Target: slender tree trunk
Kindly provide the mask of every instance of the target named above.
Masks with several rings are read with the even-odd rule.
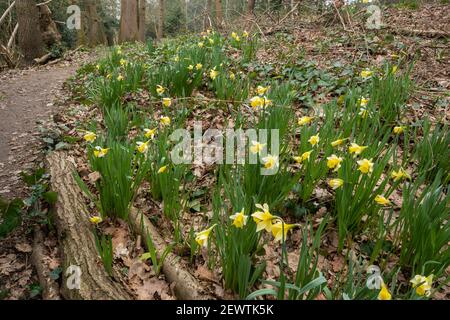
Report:
[[[39,11],[37,6],[35,0],[17,0],[16,3],[17,20],[19,25],[18,34],[18,38],[19,46],[23,55],[24,61],[26,63],[31,63],[36,58],[41,57],[44,53],[44,49],[41,31],[40,32]]]
[[[255,6],[255,0],[248,0],[247,13],[248,16],[252,16],[254,12]]]
[[[144,42],[145,42],[146,38],[146,8],[147,8],[146,4],[146,0],[139,0],[139,41]]]
[[[216,18],[216,25],[218,29],[220,29],[222,28],[224,23],[223,18],[222,0],[215,0]]]
[[[120,26],[119,41],[120,43],[127,42],[133,42],[139,39],[138,10],[138,0],[121,0],[121,13]]]
[[[165,1],[163,0],[159,0],[159,9],[158,24],[158,28],[157,39],[160,40],[163,38],[164,34],[164,29],[165,11]]]
[[[212,0],[207,0],[206,5],[205,15],[204,24],[205,29],[211,29],[212,27]]]

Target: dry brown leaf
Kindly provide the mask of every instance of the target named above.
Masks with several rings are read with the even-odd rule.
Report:
[[[15,245],[15,248],[20,252],[25,253],[29,253],[33,251],[32,246],[30,244],[26,243],[19,243]]]

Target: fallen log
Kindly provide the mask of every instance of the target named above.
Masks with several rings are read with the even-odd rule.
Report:
[[[52,58],[52,53],[48,53],[43,56],[39,58],[34,59],[34,62],[37,64],[44,64]]]
[[[162,270],[168,282],[174,284],[175,295],[181,300],[213,300],[213,297],[206,293],[195,277],[193,277],[180,262],[180,257],[170,252],[166,257],[163,263]],[[148,236],[150,236],[159,257],[162,255],[168,244],[163,240],[156,229],[147,217],[134,208],[131,211],[129,219],[135,233],[140,235],[144,239],[143,243],[147,243]]]
[[[131,295],[118,283],[108,276],[99,258],[92,230],[92,226],[89,220],[88,210],[81,190],[73,177],[75,166],[66,152],[53,152],[46,158],[52,189],[58,193],[58,198],[54,212],[54,216],[58,232],[58,236],[62,251],[63,265],[63,282],[61,290],[63,297],[67,299],[86,300],[123,300],[132,299]],[[75,269],[80,270],[82,274],[67,272]]]
[[[42,290],[42,296],[43,300],[60,300],[59,290],[59,286],[57,282],[50,277],[50,271],[47,266],[44,265],[43,260],[45,253],[45,249],[43,245],[44,237],[40,227],[36,227],[34,230],[33,251],[31,257],[31,261],[34,266],[38,276],[39,282],[41,286]]]

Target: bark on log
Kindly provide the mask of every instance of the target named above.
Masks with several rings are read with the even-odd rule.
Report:
[[[43,246],[44,237],[40,228],[36,227],[34,231],[33,251],[31,257],[31,262],[35,267],[39,280],[39,282],[42,288],[42,294],[43,300],[60,300],[59,289],[58,283],[50,277],[50,270],[44,264],[42,260],[45,254],[45,249]]]
[[[213,300],[214,298],[206,293],[196,279],[181,265],[179,257],[172,253],[169,253],[163,263],[162,270],[165,275],[168,282],[171,283],[175,283],[174,290],[178,299],[183,300]],[[151,238],[157,251],[158,257],[160,257],[168,245],[161,237],[156,229],[147,217],[134,208],[133,207],[129,219],[135,233],[140,234],[145,243],[147,243],[147,236],[148,234]]]
[[[58,200],[55,206],[55,220],[58,231],[58,235],[63,257],[63,284],[61,290],[65,299],[97,300],[120,300],[133,299],[130,294],[107,274],[98,255],[92,230],[92,226],[89,221],[88,210],[82,193],[73,176],[76,166],[72,163],[73,159],[69,158],[66,152],[53,152],[47,158],[47,164],[51,178],[52,189],[58,193]],[[67,286],[68,275],[65,273],[70,265],[81,267],[80,288],[71,290]]]

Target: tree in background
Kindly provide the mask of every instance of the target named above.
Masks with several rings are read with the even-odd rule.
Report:
[[[216,24],[216,28],[221,29],[224,27],[223,9],[222,6],[222,0],[215,0],[215,14],[216,20],[215,18]]]
[[[103,23],[101,18],[98,13],[97,6],[97,2],[94,0],[83,0],[83,8],[84,8],[82,16],[81,29],[78,33],[78,45],[83,45],[93,47],[98,45],[107,43],[107,38],[105,32]]]
[[[119,41],[120,43],[129,42],[133,42],[139,40],[139,11],[138,13],[139,5],[139,0],[121,0],[121,11],[120,24]]]
[[[18,34],[18,43],[25,63],[31,63],[36,58],[41,57],[44,53],[44,44],[39,26],[40,25],[39,18],[39,10],[37,6],[35,0],[17,0],[16,3],[17,21],[19,25]]]
[[[163,0],[159,0],[159,11],[158,22],[157,39],[160,40],[162,39],[164,35],[165,15],[165,1]]]

